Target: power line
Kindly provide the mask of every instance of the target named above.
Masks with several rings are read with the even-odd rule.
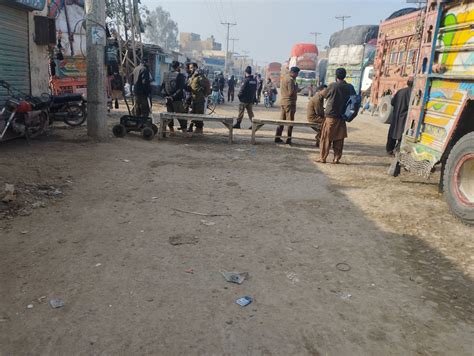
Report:
[[[339,15],[341,16],[336,16],[334,17],[342,22],[342,30],[346,29],[345,28],[345,20],[351,18],[351,16],[347,15]]]

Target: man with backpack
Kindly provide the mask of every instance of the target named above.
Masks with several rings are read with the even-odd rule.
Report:
[[[329,85],[324,96],[327,101],[325,111],[325,119],[321,130],[320,147],[320,157],[316,162],[325,163],[332,145],[334,153],[333,163],[338,164],[342,156],[344,140],[347,136],[347,131],[346,120],[351,121],[354,117],[346,118],[347,107],[350,102],[351,96],[355,96],[355,91],[353,86],[345,81],[346,75],[346,71],[343,67],[336,70],[336,82]],[[358,107],[355,113],[357,116]]]
[[[195,63],[188,63],[188,72],[189,76],[188,83],[188,88],[191,93],[192,100],[191,109],[193,114],[204,114],[205,110],[205,105],[207,96],[211,94],[211,87],[210,83],[208,79],[203,73],[198,70],[198,65]],[[189,128],[187,132],[193,132],[193,123],[196,127],[195,133],[202,134],[203,132],[203,126],[204,126],[202,121],[193,121]]]
[[[186,80],[185,76],[180,71],[180,63],[177,61],[173,61],[171,65],[173,71],[165,73],[161,89],[161,94],[165,97],[167,112],[180,113],[185,113],[186,111],[183,103]],[[180,128],[183,133],[185,133],[187,129],[187,120],[179,119]],[[172,119],[168,124],[170,132],[174,132],[174,124]]]
[[[239,108],[239,112],[236,123],[232,128],[241,129],[241,123],[243,119],[245,110],[246,109],[251,122],[254,116],[253,109],[253,103],[256,96],[257,88],[257,82],[252,73],[252,68],[248,65],[245,70],[245,79],[244,79],[238,95],[240,101]]]
[[[136,116],[145,117],[149,117],[150,113],[150,108],[149,97],[151,93],[151,76],[147,64],[147,60],[142,60],[140,64],[136,67],[132,73],[133,92],[135,97],[135,106],[134,108]]]

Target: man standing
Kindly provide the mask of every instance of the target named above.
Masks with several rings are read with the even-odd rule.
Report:
[[[205,79],[207,81],[203,74],[199,73],[198,66],[196,63],[188,63],[188,72],[190,76],[188,80],[188,86],[191,93],[192,101],[191,108],[193,114],[204,114],[205,110],[205,100],[207,95],[208,87],[206,90],[204,83]],[[192,124],[196,125],[196,129],[195,133],[203,133],[203,126],[204,126],[202,121],[193,121]],[[191,124],[187,132],[192,132],[192,126]]]
[[[219,90],[220,94],[222,97],[222,101],[225,102],[224,95],[225,84],[226,82],[223,74],[221,73],[219,76]]]
[[[260,103],[262,90],[263,88],[263,81],[260,74],[257,74],[256,79],[257,85],[256,102],[257,104]]]
[[[235,80],[234,75],[232,75],[228,82],[228,91],[227,95],[228,97],[228,102],[233,102],[234,100],[235,87],[236,83]]]
[[[282,80],[280,86],[280,91],[281,115],[280,119],[294,121],[296,110],[297,94],[299,90],[296,82],[296,78],[300,70],[298,67],[292,67],[289,72]],[[284,126],[279,126],[276,131],[275,143],[283,143],[283,140],[281,140],[281,136],[283,132]],[[288,137],[285,143],[291,145],[291,139],[293,126],[288,126]]]
[[[347,129],[346,122],[343,117],[349,99],[351,95],[356,94],[353,86],[345,82],[346,71],[343,67],[336,70],[336,81],[328,86],[325,96],[327,100],[325,112],[325,120],[321,131],[320,148],[320,157],[316,162],[325,163],[331,147],[332,146],[334,153],[334,158],[333,163],[338,164],[342,156],[344,140],[347,136]]]
[[[140,64],[136,67],[132,73],[133,90],[135,98],[135,106],[134,108],[136,116],[145,117],[149,117],[150,111],[149,96],[151,92],[151,77],[150,73],[148,69],[146,60],[142,60]]]
[[[256,96],[257,86],[257,82],[251,73],[252,73],[252,69],[249,65],[245,70],[245,77],[242,84],[239,92],[238,97],[240,101],[238,118],[236,123],[232,128],[241,129],[241,123],[243,119],[245,110],[246,109],[251,122],[254,116],[252,108]]]
[[[186,111],[183,103],[186,80],[184,75],[180,71],[180,63],[177,61],[173,61],[171,66],[173,71],[164,74],[164,79],[161,88],[161,93],[166,99],[166,104],[167,112],[180,113],[186,113]],[[180,129],[185,134],[187,127],[187,120],[179,119]],[[174,132],[174,123],[172,119],[168,124],[170,132]]]
[[[316,94],[309,99],[307,107],[307,118],[308,122],[317,124],[313,129],[317,132],[316,139],[316,147],[320,146],[321,129],[323,125],[325,119],[324,106],[324,97],[326,94],[327,86],[323,84],[317,88]]]
[[[263,89],[264,93],[266,92],[268,96],[268,99],[272,105],[276,100],[276,95],[277,91],[276,87],[273,83],[270,77],[269,77],[266,84],[265,84]]]
[[[394,96],[391,101],[393,108],[392,112],[389,118],[390,126],[387,139],[386,150],[388,154],[393,155],[394,151],[398,149],[401,141],[407,118],[410,99],[413,83],[413,78],[410,77],[407,82],[407,87],[399,90],[397,92]]]

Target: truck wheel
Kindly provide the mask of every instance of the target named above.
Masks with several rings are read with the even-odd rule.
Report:
[[[120,138],[125,136],[127,132],[127,130],[124,125],[118,124],[114,126],[112,130],[115,137],[120,137]]]
[[[378,105],[379,110],[379,114],[378,118],[379,122],[386,124],[388,124],[388,120],[392,112],[393,108],[391,104],[392,97],[390,95],[386,95],[381,98]]]
[[[453,214],[466,224],[474,225],[474,132],[471,132],[460,139],[453,147],[448,157],[445,168],[443,182],[445,198]]]

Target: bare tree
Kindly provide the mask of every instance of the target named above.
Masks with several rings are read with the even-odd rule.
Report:
[[[160,46],[168,50],[176,50],[179,48],[178,37],[178,24],[170,18],[170,13],[166,11],[159,5],[157,8],[149,13],[146,19],[145,38],[152,43]]]

